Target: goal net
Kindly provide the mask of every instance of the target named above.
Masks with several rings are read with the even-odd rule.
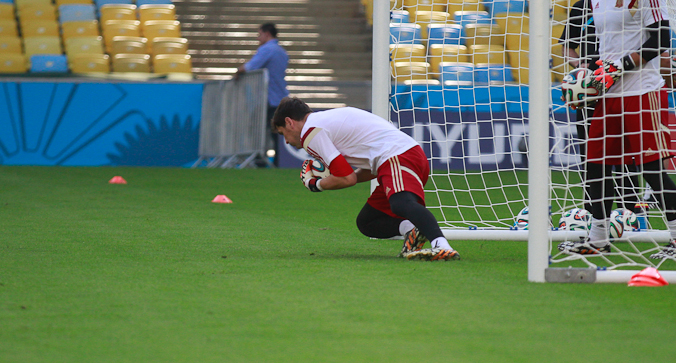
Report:
[[[540,4],[523,0],[393,0],[385,5],[386,0],[362,0],[374,32],[374,52],[384,49],[383,42],[387,42],[389,59],[374,54],[374,113],[381,112],[403,131],[415,138],[423,147],[433,168],[426,197],[429,209],[435,213],[447,238],[454,240],[520,240],[529,242],[529,279],[543,282],[545,269],[555,267],[592,269],[602,271],[630,271],[613,275],[624,281],[633,273],[649,266],[676,271],[676,262],[649,259],[670,239],[663,215],[652,202],[646,215],[636,214],[637,223],[624,223],[622,236],[614,239],[611,253],[593,257],[560,253],[556,246],[563,241],[577,241],[589,232],[586,228],[572,227],[565,214],[576,208],[584,209],[589,199],[584,182],[584,164],[579,154],[586,141],[579,139],[577,114],[561,101],[561,80],[573,69],[564,56],[559,39],[564,30],[573,0],[563,0]],[[642,203],[647,187],[636,171],[618,168],[612,177],[621,181],[627,174],[640,182],[625,188]],[[386,108],[379,108],[377,97],[384,93],[390,96]],[[535,17],[533,11],[539,11],[543,16]],[[390,69],[385,75],[379,67]],[[540,259],[532,266],[531,258]],[[615,208],[624,206],[619,200]],[[531,267],[539,271],[531,275]],[[540,40],[531,42],[530,36]]]

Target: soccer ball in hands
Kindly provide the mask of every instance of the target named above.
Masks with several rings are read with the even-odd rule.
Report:
[[[591,214],[587,210],[579,208],[574,208],[567,211],[563,214],[559,220],[558,228],[562,230],[569,230],[573,231],[578,230],[588,231],[591,226]]]
[[[626,231],[631,231],[635,229],[639,229],[639,223],[636,214],[628,209],[619,208],[612,211],[611,216],[610,215],[611,220],[618,216],[620,217],[623,223],[624,229]]]
[[[589,68],[576,68],[563,78],[561,86],[563,98],[567,105],[570,106],[578,107],[591,102],[588,98],[599,95],[599,91],[591,85],[593,73]]]
[[[318,160],[313,160],[312,164],[311,165],[311,171],[314,177],[320,178],[324,178],[329,177],[330,173],[329,169],[325,164]]]

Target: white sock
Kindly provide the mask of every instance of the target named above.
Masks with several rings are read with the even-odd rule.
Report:
[[[589,235],[590,243],[595,243],[595,246],[599,247],[604,245],[608,243],[609,234],[608,230],[609,226],[609,219],[603,219],[599,220],[592,217],[591,229]]]
[[[643,195],[643,200],[647,200],[651,198],[652,194],[652,188],[648,185],[645,190],[644,197]]]
[[[673,221],[667,221],[667,225],[670,232],[670,235],[672,240],[676,240],[676,220],[671,220]]]
[[[452,249],[445,237],[439,237],[431,241],[432,248],[451,249]]]
[[[401,222],[399,228],[400,235],[404,236],[406,233],[414,228],[415,228],[414,224],[408,220],[405,220]]]

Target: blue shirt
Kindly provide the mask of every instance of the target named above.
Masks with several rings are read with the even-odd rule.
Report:
[[[247,72],[263,68],[267,68],[269,73],[268,100],[269,105],[275,107],[279,105],[281,99],[289,95],[285,78],[285,74],[289,59],[287,53],[278,43],[278,39],[271,39],[259,47],[256,54],[252,58],[252,59],[243,66]]]

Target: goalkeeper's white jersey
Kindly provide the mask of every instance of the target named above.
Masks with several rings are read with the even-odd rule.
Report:
[[[387,159],[403,153],[418,144],[414,139],[397,129],[394,125],[380,117],[360,109],[349,107],[344,107],[310,114],[301,132],[301,139],[303,147],[309,154],[329,165],[337,157],[342,154],[350,165],[355,168],[370,169],[372,174],[377,175],[377,170]]]
[[[665,0],[592,0],[593,15],[596,32],[600,44],[599,53],[601,59],[617,61],[626,55],[630,53],[639,51],[644,42],[648,40],[649,36],[647,26],[668,18]],[[634,70],[624,73],[617,83],[611,87],[607,93],[607,97],[615,97],[633,95],[639,95],[658,90],[664,85],[664,81],[659,72],[660,64],[659,56],[642,66],[638,65]]]

